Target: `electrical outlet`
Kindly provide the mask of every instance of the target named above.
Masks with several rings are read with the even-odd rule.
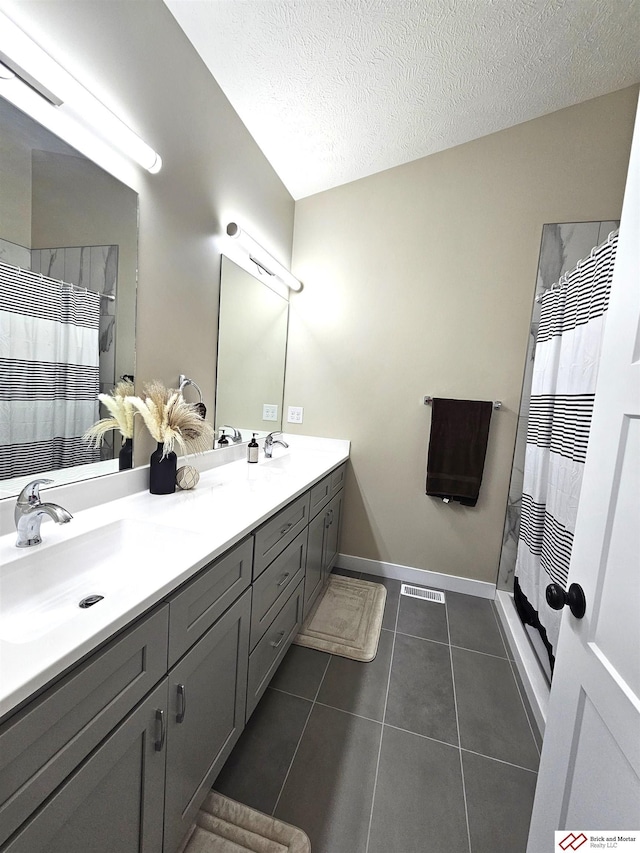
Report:
[[[278,406],[275,404],[263,404],[263,415],[262,419],[265,421],[278,421]]]
[[[288,409],[288,415],[287,419],[288,423],[302,424],[303,420],[303,407],[289,406]]]

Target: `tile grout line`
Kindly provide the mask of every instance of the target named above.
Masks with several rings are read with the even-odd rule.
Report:
[[[365,850],[365,853],[369,852],[374,807],[378,781],[380,761],[386,716],[391,677],[395,647],[397,627],[399,617],[400,601],[400,596],[398,596],[398,602],[397,602],[392,645],[384,706],[380,735],[380,739],[377,758],[369,821]]]
[[[508,660],[508,656],[498,655],[471,648],[431,638],[423,637],[421,636],[398,631],[397,633],[403,636],[447,646],[471,652],[500,660]]]
[[[327,671],[332,659],[330,655],[320,681],[306,719],[305,724],[300,735],[296,748],[293,754],[279,793],[271,813],[274,816],[280,801],[298,751],[307,727],[314,707]]]
[[[506,640],[499,622],[495,606],[493,602],[492,610],[499,632],[503,645],[505,649],[516,688],[518,692],[529,727],[536,751],[539,757],[541,756],[541,751],[538,744],[528,710],[523,696],[515,669],[515,663],[509,656],[509,651],[507,647]],[[541,738],[545,737],[541,733]]]
[[[346,710],[346,709],[341,708],[318,701],[314,703],[321,707],[323,707],[360,719],[375,723],[378,725],[382,725],[382,721]]]
[[[276,799],[275,805],[271,811],[271,816],[274,817],[279,804],[292,768],[301,743],[308,726],[311,718],[311,712],[313,711],[328,669],[331,662],[331,656],[330,654],[328,660],[314,696],[301,732],[290,762],[287,771],[280,787],[280,791]],[[294,693],[290,693],[285,690],[278,691],[287,695],[296,697],[298,699],[306,699],[307,703],[310,700],[303,696],[298,696]],[[272,687],[271,690],[278,690],[278,687]]]
[[[303,699],[312,704],[317,704],[318,706],[327,708],[338,712],[344,714],[368,721],[373,722],[377,724],[381,724],[381,720],[379,720],[359,714],[353,712],[324,702],[310,700],[305,697],[301,697],[296,694],[290,693],[279,688],[270,688],[271,690],[296,698]]]
[[[493,761],[503,764],[531,773],[538,774],[537,770],[530,768],[501,759],[491,755],[473,750],[417,732],[392,724],[384,722],[384,726],[391,729],[408,734],[458,750],[461,749],[465,752]],[[381,725],[382,721],[346,710],[317,700],[315,704],[353,717]],[[313,705],[313,700],[291,693],[280,688],[269,687],[268,689],[299,699],[309,702]]]
[[[458,740],[458,746],[461,776],[463,799],[468,842],[469,853],[472,853],[470,829],[464,772],[458,711],[457,704],[457,697],[455,683],[455,676],[453,662],[453,653],[451,643],[451,636],[448,610],[448,606],[445,601],[445,611],[448,637],[449,637],[449,651],[455,714]]]
[[[527,772],[532,773],[537,776],[539,771],[529,768],[498,758],[491,756],[466,748],[461,748],[463,752],[464,752],[496,762]]]

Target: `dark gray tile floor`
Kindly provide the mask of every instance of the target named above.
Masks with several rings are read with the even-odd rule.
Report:
[[[447,591],[445,605],[400,596],[400,582],[386,579],[387,601],[377,656],[372,663],[361,663],[292,645],[213,787],[226,795],[306,830],[316,853],[524,853],[540,750],[490,601]],[[379,578],[362,574],[364,579],[380,582]]]

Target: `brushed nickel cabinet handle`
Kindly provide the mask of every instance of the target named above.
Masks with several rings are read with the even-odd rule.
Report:
[[[279,648],[283,641],[286,633],[285,631],[281,631],[277,636],[280,638],[276,641],[271,641],[270,645],[275,649]]]
[[[293,526],[293,522],[288,522],[288,523],[284,525],[280,531],[280,535],[282,536],[283,535]]]
[[[165,735],[164,712],[162,709],[156,709],[155,716],[156,730],[155,747],[155,751],[161,751],[163,748],[165,740]]]
[[[177,694],[179,702],[179,709],[176,714],[176,723],[181,724],[184,720],[186,712],[186,688],[184,684],[177,684]]]
[[[291,574],[290,572],[286,572],[282,577],[282,578],[278,584],[277,583],[277,588],[279,588],[284,585]]]

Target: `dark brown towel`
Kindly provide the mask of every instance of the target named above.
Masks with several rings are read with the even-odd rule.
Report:
[[[467,506],[476,506],[481,484],[492,409],[492,402],[434,398],[432,404],[432,421],[427,466],[426,494],[431,496],[456,500]]]

